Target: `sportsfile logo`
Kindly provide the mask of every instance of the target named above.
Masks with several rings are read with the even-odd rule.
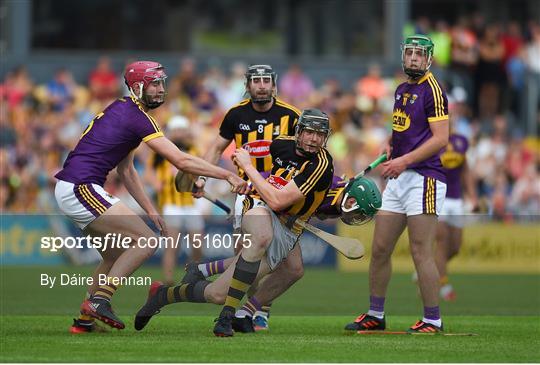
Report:
[[[273,141],[265,140],[257,140],[255,141],[246,143],[241,147],[244,149],[249,153],[251,157],[258,158],[263,158],[269,155],[270,153],[270,146],[272,142]]]

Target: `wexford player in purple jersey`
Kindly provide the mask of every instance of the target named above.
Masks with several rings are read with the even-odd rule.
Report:
[[[449,142],[441,155],[441,162],[446,173],[447,183],[447,188],[446,197],[439,218],[436,239],[437,243],[436,252],[436,262],[440,277],[440,297],[446,301],[452,301],[456,299],[456,295],[452,286],[449,282],[447,272],[447,265],[450,259],[458,253],[461,246],[465,212],[463,196],[465,192],[474,210],[477,204],[477,200],[472,172],[469,170],[466,158],[466,154],[468,147],[468,142],[466,137],[456,133],[452,133],[449,138]]]
[[[437,215],[440,214],[446,191],[446,176],[440,160],[440,150],[448,144],[449,128],[447,98],[439,83],[429,71],[431,65],[434,45],[429,37],[422,35],[408,36],[402,45],[402,67],[409,80],[396,87],[393,113],[392,136],[384,150],[391,159],[382,165],[382,176],[389,179],[382,198],[382,206],[376,217],[369,272],[370,300],[369,311],[361,315],[353,322],[347,325],[344,329],[355,331],[382,330],[386,328],[384,307],[387,288],[391,275],[391,256],[398,239],[407,226],[410,248],[418,276],[420,290],[424,306],[423,318],[407,330],[413,332],[437,332],[443,330],[439,309],[439,276],[434,257],[433,248],[437,223]]]
[[[103,260],[94,271],[92,284],[88,288],[87,299],[81,304],[81,315],[70,328],[72,333],[90,332],[95,328],[93,320],[98,319],[115,328],[122,329],[126,326],[113,312],[110,301],[117,288],[117,283],[124,281],[148,258],[154,254],[156,248],[136,244],[143,238],[156,236],[143,220],[117,198],[106,192],[103,187],[109,172],[115,168],[128,191],[145,211],[162,234],[167,234],[164,222],[144,190],[133,163],[134,151],[141,142],[145,142],[149,147],[169,161],[177,168],[196,175],[210,176],[229,181],[233,192],[242,194],[248,191],[246,182],[233,173],[210,164],[201,159],[180,151],[172,142],[165,138],[157,122],[146,112],[158,107],[164,102],[166,74],[161,64],[149,61],[138,61],[127,65],[124,76],[131,95],[118,99],[95,117],[83,133],[77,145],[67,158],[62,169],[56,176],[58,180],[55,190],[55,196],[61,210],[87,234],[93,237],[103,237],[115,233],[131,239],[132,246],[127,249],[118,247],[100,250]]]

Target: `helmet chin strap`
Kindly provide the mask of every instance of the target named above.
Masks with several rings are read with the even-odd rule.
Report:
[[[139,83],[139,86],[138,95],[134,92],[133,88],[129,88],[130,94],[134,97],[141,103],[145,106],[150,109],[154,109],[158,107],[164,103],[164,101],[160,102],[150,102],[146,100],[145,100],[144,96],[143,91],[144,88],[142,83]],[[164,99],[166,95],[165,93],[164,97]]]

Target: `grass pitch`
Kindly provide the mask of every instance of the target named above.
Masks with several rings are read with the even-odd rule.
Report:
[[[340,274],[332,270],[307,270],[304,278],[273,305],[270,332],[251,334],[238,334],[232,338],[217,338],[212,335],[213,321],[221,308],[212,305],[175,304],[167,307],[151,321],[143,332],[133,330],[133,315],[146,298],[146,287],[127,287],[120,289],[114,300],[115,310],[126,323],[126,330],[100,334],[70,335],[67,331],[84,293],[84,287],[57,287],[50,289],[39,286],[40,273],[90,273],[92,268],[54,267],[1,267],[1,342],[0,361],[5,362],[501,362],[540,362],[540,276],[534,275],[455,275],[451,279],[459,294],[455,303],[443,303],[441,309],[447,332],[472,332],[479,335],[474,337],[389,335],[385,336],[345,335],[343,326],[368,307],[367,274]],[[395,273],[389,289],[386,309],[388,330],[403,331],[421,317],[422,307],[409,275]],[[158,269],[146,268],[136,273],[160,278]]]

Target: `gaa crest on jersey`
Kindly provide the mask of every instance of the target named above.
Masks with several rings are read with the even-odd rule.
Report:
[[[272,142],[273,141],[267,140],[258,140],[246,143],[241,147],[244,149],[249,153],[251,157],[256,158],[263,158],[269,155],[270,153],[270,146]]]
[[[239,129],[245,131],[250,131],[251,129],[249,125],[241,123],[240,125],[239,123]]]
[[[411,121],[410,120],[410,116],[408,115],[403,111],[397,108],[394,112],[392,117],[393,121],[392,125],[392,129],[397,132],[402,132],[408,129],[410,126]]]

